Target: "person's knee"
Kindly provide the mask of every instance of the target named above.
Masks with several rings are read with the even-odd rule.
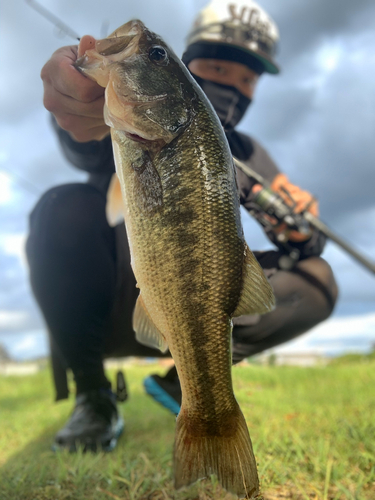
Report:
[[[325,319],[331,315],[338,298],[338,287],[331,267],[322,257],[312,257],[298,262],[294,269],[294,273],[298,274],[303,279],[313,286],[317,290],[319,290],[321,294],[325,299],[328,307],[322,308],[323,319]]]
[[[105,218],[105,198],[97,189],[87,184],[67,184],[55,187],[46,192],[40,199],[30,215],[29,235],[26,244],[26,251],[30,267],[35,262],[40,262],[47,256],[56,255],[69,255],[87,247],[91,242],[93,246],[101,235],[111,231]]]
[[[52,188],[42,195],[30,215],[30,229],[32,230],[37,223],[42,220],[43,224],[48,224],[57,222],[62,223],[66,222],[70,225],[79,223],[83,219],[92,219],[92,210],[102,209],[105,203],[103,195],[95,188],[88,184],[76,183],[62,185]]]
[[[54,245],[63,248],[76,246],[78,239],[84,239],[88,233],[101,223],[105,223],[105,197],[91,185],[78,183],[58,186],[50,189],[39,200],[30,215],[30,221],[29,236],[27,244],[28,254],[36,247]]]

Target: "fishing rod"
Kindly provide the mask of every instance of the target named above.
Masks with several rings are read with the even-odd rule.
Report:
[[[294,207],[287,204],[282,197],[272,190],[269,183],[262,176],[247,165],[233,157],[236,166],[262,186],[262,188],[254,197],[254,205],[252,214],[264,227],[274,227],[284,223],[291,229],[295,230],[303,234],[308,234],[308,226],[310,225],[320,231],[328,238],[334,242],[370,271],[375,274],[375,264],[360,253],[344,240],[333,232],[330,228],[319,219],[306,210],[300,213],[294,213]],[[277,236],[280,242],[286,249],[291,260],[289,263],[285,260],[285,267],[292,267],[299,257],[299,251],[289,245],[285,240],[285,235],[281,234]],[[264,217],[265,214],[276,219],[277,223],[272,225],[268,217]]]

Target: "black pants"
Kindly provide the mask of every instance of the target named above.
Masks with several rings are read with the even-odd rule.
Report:
[[[69,184],[53,188],[43,195],[30,215],[30,231],[27,243],[27,251],[32,289],[46,322],[54,350],[67,367],[73,371],[77,386],[77,392],[110,386],[103,369],[103,358],[107,356],[163,356],[160,352],[141,345],[136,341],[131,322],[132,312],[138,293],[130,262],[129,250],[123,225],[113,228],[108,225],[105,216],[105,196],[89,184]],[[322,258],[314,257],[300,261],[291,272],[278,269],[278,251],[255,253],[270,280],[276,296],[277,306],[274,311],[263,316],[236,319],[233,331],[233,360],[236,362],[294,338],[325,319],[331,314],[337,297],[337,287],[330,267]]]

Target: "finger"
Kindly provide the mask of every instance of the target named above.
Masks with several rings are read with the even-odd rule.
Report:
[[[68,132],[75,141],[84,143],[85,142],[94,141],[92,140],[100,141],[110,134],[110,130],[109,126],[104,126],[96,127],[92,129],[84,131],[80,130],[75,133]]]
[[[95,42],[96,42],[95,38],[89,35],[86,35],[81,38],[78,48],[78,57],[79,57],[83,56],[86,51],[86,50],[93,49],[95,46]]]
[[[256,194],[260,192],[263,188],[264,187],[260,184],[254,184],[254,185],[251,190],[253,194]]]
[[[296,206],[295,211],[298,213],[302,212],[307,210],[317,217],[318,213],[318,204],[317,202],[311,194],[305,191],[301,191],[303,192],[298,193],[298,195],[294,195],[293,198],[296,202]]]
[[[60,127],[72,133],[76,133],[80,131],[88,131],[95,128],[100,127],[106,126],[104,120],[99,118],[90,118],[68,114],[62,114],[55,117],[57,122]]]
[[[78,101],[89,103],[104,95],[105,89],[79,72],[77,69],[66,60],[62,60],[60,63],[60,70],[61,78],[54,78],[52,82],[53,86],[62,94],[73,98]]]
[[[86,103],[65,95],[49,84],[45,83],[44,86],[45,89],[43,103],[46,109],[51,112],[57,117],[64,114],[69,114],[86,117],[103,119],[104,96],[100,96],[96,100]]]
[[[289,182],[287,176],[284,174],[279,173],[279,174],[276,175],[272,181],[271,185],[271,189],[276,192],[280,191],[281,188],[286,186],[288,183]]]
[[[319,204],[315,199],[313,202],[308,204],[304,207],[304,211],[306,211],[306,210],[316,217],[319,217]]]
[[[104,88],[100,87],[97,83],[87,78],[78,71],[73,65],[77,58],[78,50],[76,46],[64,47],[55,52],[42,69],[41,73],[41,77],[44,83],[49,84],[62,94],[73,98],[82,102],[91,102],[104,94]]]
[[[288,239],[291,241],[299,243],[306,241],[311,238],[311,233],[305,234],[295,231],[291,231],[288,235]]]

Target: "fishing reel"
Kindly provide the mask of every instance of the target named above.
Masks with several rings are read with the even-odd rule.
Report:
[[[303,235],[307,235],[311,233],[311,228],[303,215],[295,212],[296,204],[289,192],[285,188],[281,188],[290,202],[288,204],[283,198],[270,188],[261,185],[261,189],[255,193],[254,198],[255,210],[258,210],[257,219],[265,226],[270,226],[275,229],[281,227],[284,223],[290,229],[297,231]],[[285,233],[281,232],[279,241],[282,242],[285,236]],[[313,199],[305,209],[306,212],[315,200]]]
[[[259,221],[261,225],[275,234],[277,240],[282,246],[286,253],[279,258],[279,265],[281,269],[288,270],[292,269],[300,256],[300,251],[288,243],[288,234],[291,230],[296,231],[303,235],[309,236],[311,233],[311,228],[309,224],[302,214],[295,212],[296,204],[289,192],[285,188],[281,188],[283,191],[288,202],[286,202],[284,198],[268,187],[261,185],[261,189],[254,194],[253,201],[249,210],[254,217]],[[312,200],[306,208],[305,211],[310,207],[314,200]]]
[[[310,234],[310,226],[318,230],[328,238],[329,238],[347,252],[370,271],[375,274],[375,263],[370,260],[355,249],[349,244],[336,234],[320,220],[308,211],[314,199],[306,206],[303,212],[299,213],[293,213],[297,205],[285,188],[283,191],[290,202],[289,206],[282,197],[270,189],[266,180],[258,173],[244,163],[233,157],[234,164],[256,183],[260,185],[261,189],[254,194],[253,202],[247,210],[266,228],[276,229],[277,239],[285,249],[286,255],[281,256],[279,260],[280,269],[291,269],[298,260],[300,253],[298,249],[288,244],[288,238],[286,234],[282,229],[287,225],[289,229],[295,230],[306,235]]]

